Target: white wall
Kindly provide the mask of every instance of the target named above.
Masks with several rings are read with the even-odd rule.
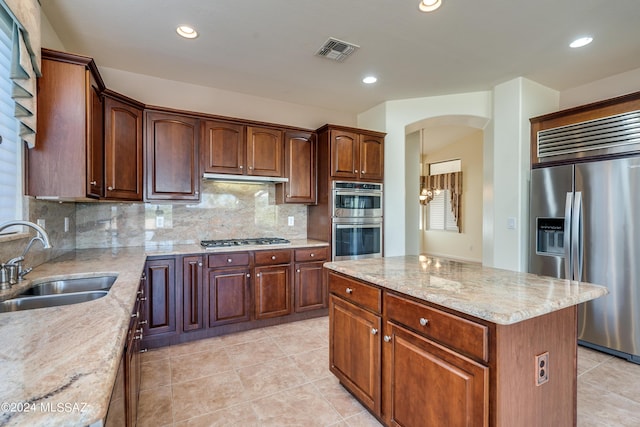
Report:
[[[418,200],[418,195],[420,191],[420,185],[419,176],[422,175],[421,154],[422,130],[406,134],[405,153],[405,169],[404,174],[408,205],[411,206],[411,201],[413,200],[414,209],[405,209],[405,255],[418,255],[421,251],[420,239],[421,234],[418,230],[420,222],[420,210]],[[411,195],[415,196],[412,199]]]
[[[404,255],[406,246],[405,238],[406,216],[406,203],[407,197],[415,198],[415,194],[407,195],[405,180],[405,127],[413,123],[427,118],[451,115],[466,115],[491,118],[491,92],[487,91],[442,96],[419,98],[386,102],[358,115],[358,127],[376,129],[387,133],[385,140],[385,193],[384,197],[385,209],[385,256]]]
[[[640,91],[640,68],[615,75],[587,84],[560,92],[560,109],[565,109],[615,97],[638,91]]]

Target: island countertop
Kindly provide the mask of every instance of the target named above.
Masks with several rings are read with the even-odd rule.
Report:
[[[330,262],[324,264],[325,268],[365,281],[377,286],[404,294],[497,324],[509,325],[575,305],[606,295],[608,291],[606,287],[593,284],[487,267],[474,263],[421,255],[419,256],[404,256]]]

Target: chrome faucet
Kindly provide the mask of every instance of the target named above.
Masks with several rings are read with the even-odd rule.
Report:
[[[0,225],[0,232],[8,227],[17,226],[26,226],[34,229],[38,233],[29,242],[21,255],[10,259],[7,263],[2,265],[2,270],[7,266],[17,266],[17,280],[21,279],[33,269],[29,268],[23,270],[22,265],[25,256],[35,241],[40,241],[45,249],[49,249],[52,247],[47,232],[40,226],[32,222],[20,220],[6,222]]]

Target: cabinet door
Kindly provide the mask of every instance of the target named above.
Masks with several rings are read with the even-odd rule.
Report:
[[[211,327],[250,320],[250,274],[248,268],[234,268],[230,269],[209,269],[208,276],[208,315],[209,319],[208,324]]]
[[[105,194],[106,198],[126,200],[142,200],[143,189],[142,182],[142,110],[129,105],[118,100],[107,96],[105,100],[105,150],[104,154],[106,185]]]
[[[87,114],[89,118],[87,125],[87,195],[98,198],[104,196],[104,158],[105,154],[104,149],[104,121],[103,100],[99,93],[99,89],[95,84],[93,78],[89,78],[89,84],[87,90],[88,97],[87,102],[88,109]]]
[[[255,267],[255,307],[256,319],[260,319],[287,315],[292,312],[291,296],[289,275],[290,265],[281,265],[277,266]]]
[[[179,115],[155,112],[147,112],[145,142],[146,150],[146,200],[198,200],[200,181],[199,173],[198,150],[199,127],[197,119]]]
[[[387,322],[384,347],[385,373],[390,376],[385,381],[385,411],[389,410],[388,419],[390,426],[422,426],[428,419],[430,425],[458,427],[488,426],[489,388],[489,368],[394,324]]]
[[[147,323],[144,326],[144,335],[171,334],[176,332],[175,278],[175,259],[165,259],[149,260],[146,264],[146,282],[147,288],[145,294],[145,310]]]
[[[204,327],[203,308],[203,293],[204,289],[203,282],[203,261],[202,256],[186,256],[182,258],[183,264],[183,275],[182,288],[183,296],[182,301],[183,311],[182,309],[183,318],[182,331],[188,331],[200,329]]]
[[[356,178],[359,176],[359,152],[358,135],[354,133],[335,129],[330,131],[331,177]]]
[[[214,173],[237,174],[241,175],[244,174],[245,156],[245,130],[244,126],[224,122],[208,121],[204,121],[202,125],[202,164],[203,172]]]
[[[316,160],[317,146],[315,134],[300,132],[285,132],[285,176],[290,180],[282,184],[278,184],[276,188],[276,199],[279,202],[290,203],[299,203],[312,204],[317,202],[316,193],[317,183]]]
[[[384,138],[375,136],[364,135],[360,135],[360,177],[364,180],[383,180],[384,151]]]
[[[341,383],[365,405],[376,414],[380,414],[381,376],[380,366],[381,356],[381,342],[380,338],[381,322],[380,316],[356,306],[334,295],[330,295],[329,311],[330,327],[330,370],[337,376]]]
[[[125,374],[126,380],[126,410],[127,426],[135,426],[137,419],[138,399],[139,395],[141,372],[140,353],[140,340],[143,334],[138,330],[139,324],[136,319],[132,324],[129,332],[131,337],[125,350],[126,356]]]
[[[297,264],[295,270],[295,276],[294,280],[295,288],[294,294],[295,298],[294,306],[295,312],[300,312],[317,309],[327,308],[327,290],[323,280],[323,262],[307,263]]]
[[[283,176],[283,162],[284,152],[283,135],[282,131],[268,128],[247,127],[247,155],[246,153],[247,166],[246,175],[281,177]]]

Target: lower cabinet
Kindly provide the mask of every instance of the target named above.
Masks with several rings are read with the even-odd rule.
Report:
[[[205,276],[203,272],[203,256],[184,256],[182,259],[182,309],[182,330],[185,331],[197,330],[205,327],[204,320],[204,280]]]
[[[330,369],[347,389],[375,415],[388,426],[459,426],[469,427],[489,425],[489,402],[488,331],[485,326],[415,302],[329,271]]]
[[[326,284],[323,279],[323,264],[328,257],[328,247],[322,247],[320,248],[312,248],[296,249],[294,257],[296,262],[294,276],[294,312],[301,312],[319,309],[326,308],[328,303],[328,296]]]
[[[389,406],[387,415],[389,426],[419,426],[424,425],[425,420],[429,420],[429,425],[440,426],[486,426],[488,421],[488,397],[489,368],[471,360],[451,350],[397,325],[387,322],[385,326],[384,347],[384,364],[389,376],[383,399]]]
[[[367,407],[375,413],[380,414],[381,392],[381,332],[381,316],[372,312],[364,309],[334,295],[330,295],[329,299],[330,335],[330,370],[336,375],[343,385]]]
[[[150,347],[169,344],[173,336],[177,335],[176,288],[176,260],[174,256],[169,258],[155,258],[147,260],[145,267],[146,281],[143,303],[147,322],[143,327],[145,341]]]
[[[248,267],[215,269],[209,270],[208,281],[208,326],[212,327],[239,322],[249,321],[251,313],[250,308],[250,271]]]
[[[292,312],[291,297],[290,270],[290,265],[285,265],[255,267],[255,274],[254,286],[255,294],[255,315],[256,319],[261,319],[287,315]]]

